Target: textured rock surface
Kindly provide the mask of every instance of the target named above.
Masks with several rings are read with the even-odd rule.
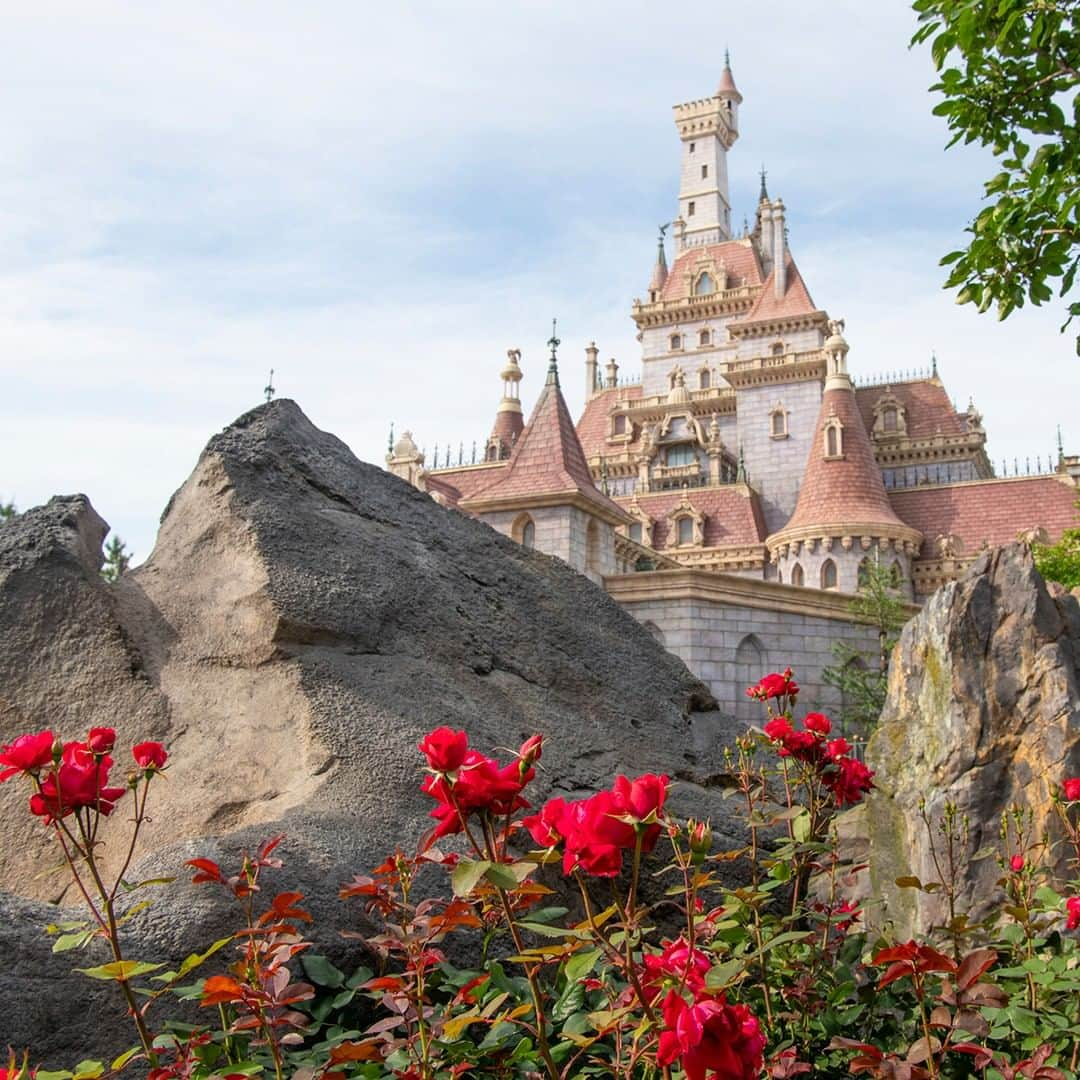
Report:
[[[98,577],[105,526],[83,497],[56,499],[0,528],[0,742],[47,725],[70,738],[102,722],[118,726],[122,744],[153,737],[167,742],[175,763],[157,792],[147,844],[160,850],[141,873],[179,873],[183,859],[217,845],[197,838],[216,837],[229,850],[284,831],[282,888],[297,883],[326,923],[343,926],[336,886],[398,845],[411,846],[425,826],[429,803],[418,792],[418,737],[438,723],[466,728],[479,748],[513,747],[534,730],[550,736],[535,794],[589,792],[620,771],[664,770],[684,780],[673,795],[674,810],[711,815],[723,843],[731,809],[706,786],[726,732],[706,688],[598,588],[556,560],[521,548],[484,525],[447,510],[387,473],[358,461],[339,440],[314,428],[292,402],[279,401],[249,413],[211,440],[190,479],[169,502],[152,557],[111,587]],[[36,1016],[56,1003],[6,991],[0,1042],[29,1043],[53,1066],[74,1054],[107,1052],[119,1045],[99,985],[48,982],[83,1026],[51,1035]],[[8,827],[0,838],[0,884],[26,898],[75,900],[47,870],[55,859],[41,827],[26,820],[24,788],[9,783],[0,788],[0,810]],[[214,938],[223,916],[201,891],[177,884],[136,921],[141,959],[173,959]],[[8,897],[14,915],[0,931],[5,956],[38,957],[39,907]],[[68,955],[49,959],[48,972],[71,965]]]
[[[1014,545],[984,553],[961,579],[940,589],[905,629],[893,658],[886,709],[866,752],[880,790],[868,817],[871,846],[871,895],[885,901],[885,911],[872,913],[876,919],[895,921],[901,939],[917,928],[944,921],[940,898],[894,887],[895,877],[912,873],[925,882],[939,880],[918,811],[924,797],[931,822],[940,822],[945,802],[952,802],[971,819],[971,845],[961,861],[965,867],[960,908],[980,915],[999,895],[995,882],[1001,874],[994,858],[968,864],[967,857],[986,845],[997,847],[1002,811],[1015,803],[1034,812],[1033,836],[1042,837],[1051,815],[1050,793],[1066,777],[1080,774],[1080,603],[1064,591],[1053,597],[1034,568],[1029,548]]]

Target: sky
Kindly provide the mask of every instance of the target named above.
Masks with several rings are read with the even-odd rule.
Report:
[[[728,156],[734,221],[753,216],[761,164],[787,209],[791,248],[816,305],[845,320],[855,377],[926,366],[935,351],[942,379],[962,409],[971,395],[984,415],[992,460],[1053,454],[1060,422],[1068,453],[1080,450],[1080,373],[1061,301],[999,321],[953,302],[937,259],[960,244],[993,166],[985,151],[954,146],[933,109],[928,51],[907,49],[915,21],[907,5],[891,0],[779,0],[763,4],[662,5],[626,0],[351,2],[120,3],[39,1],[6,7],[0,23],[0,125],[0,497],[26,509],[56,495],[83,491],[141,562],[151,551],[161,510],[192,469],[209,437],[260,401],[272,367],[275,388],[366,460],[382,463],[391,422],[428,448],[485,440],[502,390],[497,376],[509,347],[521,348],[526,412],[542,385],[552,316],[559,317],[561,379],[572,413],[584,405],[584,348],[591,339],[629,375],[641,370],[630,304],[647,289],[658,224],[675,216],[680,147],[670,106],[714,92],[728,47],[742,102],[739,139]]]

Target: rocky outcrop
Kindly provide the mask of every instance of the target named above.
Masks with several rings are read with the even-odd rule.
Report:
[[[920,814],[922,800],[941,850],[939,826],[948,802],[970,821],[970,846],[960,854],[960,910],[979,918],[1001,895],[996,885],[1001,871],[993,857],[971,862],[969,857],[983,847],[998,847],[1002,813],[1013,804],[1031,812],[1035,839],[1044,835],[1052,813],[1050,793],[1066,777],[1080,775],[1080,603],[1062,590],[1053,597],[1034,567],[1029,547],[1013,545],[983,553],[960,580],[940,589],[905,629],[892,660],[887,705],[866,753],[880,790],[869,815],[871,896],[883,900],[884,908],[870,913],[877,921],[894,923],[900,937],[945,921],[941,896],[895,887],[896,877],[913,874],[925,882],[940,881]],[[1067,878],[1064,861],[1058,869]]]
[[[233,850],[284,831],[285,884],[303,889],[333,949],[345,917],[335,896],[338,884],[421,834],[430,805],[419,792],[418,738],[440,723],[467,729],[474,744],[492,752],[539,730],[548,737],[536,794],[590,792],[620,771],[663,770],[681,779],[671,803],[677,813],[695,811],[736,842],[730,809],[705,783],[725,731],[707,689],[600,589],[555,559],[527,550],[354,457],[341,441],[315,428],[292,401],[278,401],[253,411],[211,440],[191,477],[169,502],[151,558],[110,587],[99,576],[105,525],[82,496],[56,499],[0,528],[0,742],[46,725],[70,738],[97,724],[115,725],[123,745],[151,737],[167,743],[174,763],[157,791],[146,842],[156,853],[140,872],[180,874],[183,860],[209,847]],[[29,1043],[52,1066],[115,1048],[114,1003],[86,980],[61,985],[48,981],[85,1024],[67,1036],[41,1030],[33,1004],[6,985],[2,1042]],[[45,830],[25,810],[26,790],[8,783],[0,788],[0,885],[29,899],[69,901]],[[216,934],[221,917],[196,889],[176,884],[134,923],[142,958],[175,959]],[[8,955],[38,955],[38,906],[0,926],[0,947]],[[124,827],[118,811],[104,840]]]

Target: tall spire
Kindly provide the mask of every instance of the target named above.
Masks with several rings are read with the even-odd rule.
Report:
[[[763,163],[760,170],[760,181],[759,202],[765,201],[769,200],[766,183],[767,172]]]
[[[552,335],[547,343],[550,348],[551,352],[546,382],[549,385],[553,384],[559,387],[559,381],[556,350],[561,343],[556,335],[557,321],[554,317],[552,323]]]
[[[717,96],[722,97],[734,97],[741,101],[741,96],[735,84],[730,64],[730,56],[729,51],[725,48],[724,61],[724,66],[717,92]]]
[[[657,254],[649,287],[651,301],[657,300],[659,291],[663,289],[668,276],[664,239],[664,235],[670,223],[659,226],[658,245]]]

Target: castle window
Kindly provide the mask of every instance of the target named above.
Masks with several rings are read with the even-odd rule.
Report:
[[[805,583],[805,578],[803,569],[799,563],[795,563],[791,571],[790,583],[794,586],[803,587]]]
[[[891,565],[889,575],[889,579],[890,587],[894,589],[900,589],[902,585],[903,575],[899,561],[894,561]]]
[[[836,590],[838,587],[838,577],[836,564],[830,558],[822,564],[821,571],[821,588],[825,590]]]
[[[866,588],[870,582],[870,564],[868,559],[865,558],[860,561],[858,569],[858,587],[861,589]]]
[[[642,543],[642,526],[640,522],[629,525],[628,534],[629,539],[637,543]]]
[[[695,142],[690,142],[689,147],[689,151],[692,155],[695,152],[696,144]]]
[[[771,355],[776,356],[783,356],[785,349],[783,342],[777,342],[771,346]]]
[[[707,272],[703,272],[697,280],[694,291],[696,295],[700,296],[711,295],[715,290],[715,283],[711,275]]]
[[[885,431],[890,432],[895,432],[898,428],[898,414],[896,408],[890,407],[884,410],[883,415],[883,426]]]
[[[688,216],[694,216],[695,212],[695,202],[691,200],[688,204]]]
[[[678,546],[692,545],[693,541],[693,529],[694,523],[692,518],[685,516],[677,519],[677,530]]]
[[[614,417],[613,424],[613,433],[616,435],[621,435],[626,433],[627,427],[627,417],[623,414],[619,414]]]
[[[701,165],[701,178],[706,179],[708,175],[708,165]]]
[[[511,537],[524,547],[531,549],[535,547],[535,525],[531,517],[527,514],[521,514],[514,522],[511,528]]]
[[[824,431],[825,455],[828,460],[843,457],[843,449],[842,426],[839,420],[834,417],[826,422],[826,426]]]
[[[675,351],[682,349],[682,339],[680,334],[673,334],[670,339],[670,350]]]
[[[696,455],[692,446],[687,443],[669,447],[666,456],[666,464],[669,466],[683,466],[693,464],[696,460]]]
[[[773,409],[770,414],[770,434],[773,439],[782,439],[788,437],[788,415],[782,404],[778,403]]]
[[[710,373],[708,369],[703,369],[699,375],[699,389],[708,389],[710,386]]]
[[[711,334],[709,330],[702,330],[699,334],[699,346],[709,346],[711,343]]]

